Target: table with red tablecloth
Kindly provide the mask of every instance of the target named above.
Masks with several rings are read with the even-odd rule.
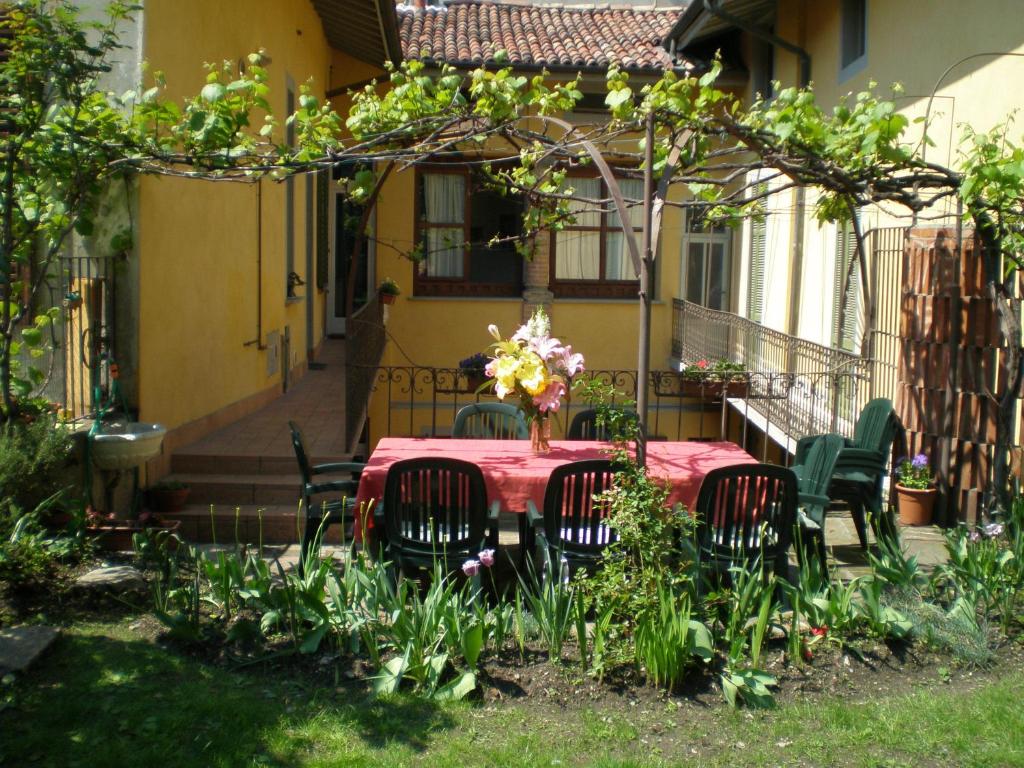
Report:
[[[556,466],[576,461],[608,457],[610,447],[608,443],[589,441],[552,441],[550,453],[535,454],[528,440],[512,440],[414,438],[381,438],[361,475],[357,498],[360,503],[380,502],[388,469],[396,461],[419,457],[452,458],[474,463],[482,469],[489,502],[498,501],[503,512],[525,514],[529,499],[541,510],[548,477]],[[670,483],[669,504],[681,502],[688,508],[693,508],[702,480],[714,468],[741,463],[756,463],[756,459],[734,444],[727,442],[695,442],[649,442],[647,446],[647,464],[650,476]]]

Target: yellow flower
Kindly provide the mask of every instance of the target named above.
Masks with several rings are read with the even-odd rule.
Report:
[[[532,352],[526,352],[521,359],[517,374],[519,381],[525,390],[532,396],[536,396],[545,390],[549,382],[546,366],[539,356]]]
[[[516,358],[509,356],[501,356],[497,358],[493,369],[496,382],[495,390],[498,397],[501,398],[513,391],[515,387],[517,370],[519,369],[520,363]]]

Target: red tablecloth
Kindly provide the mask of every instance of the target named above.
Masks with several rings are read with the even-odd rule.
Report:
[[[600,442],[582,441],[552,441],[550,453],[534,455],[527,440],[493,440],[414,438],[383,438],[378,443],[361,475],[357,498],[359,502],[380,501],[388,469],[393,462],[404,459],[428,456],[462,459],[477,464],[484,475],[489,502],[499,501],[502,511],[525,514],[528,498],[541,510],[546,485],[552,469],[562,464],[580,460],[606,457],[609,444]],[[713,469],[731,464],[756,462],[755,458],[731,442],[650,442],[648,446],[648,469],[653,478],[668,480],[671,485],[669,503],[681,502],[689,508],[693,508],[703,477]]]

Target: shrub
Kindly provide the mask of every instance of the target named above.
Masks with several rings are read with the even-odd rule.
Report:
[[[67,434],[51,416],[42,415],[32,421],[11,421],[0,427],[0,537],[7,538],[11,533],[18,519],[25,513],[37,510],[43,502],[56,503],[55,493],[59,488],[63,471],[67,465],[70,452],[70,444]]]

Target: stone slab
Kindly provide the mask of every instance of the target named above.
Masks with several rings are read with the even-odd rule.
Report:
[[[141,572],[130,566],[110,566],[92,570],[76,579],[73,585],[73,589],[88,592],[118,593],[143,592],[148,588]]]
[[[25,670],[49,647],[59,634],[58,628],[40,625],[0,628],[0,673],[21,672]]]

